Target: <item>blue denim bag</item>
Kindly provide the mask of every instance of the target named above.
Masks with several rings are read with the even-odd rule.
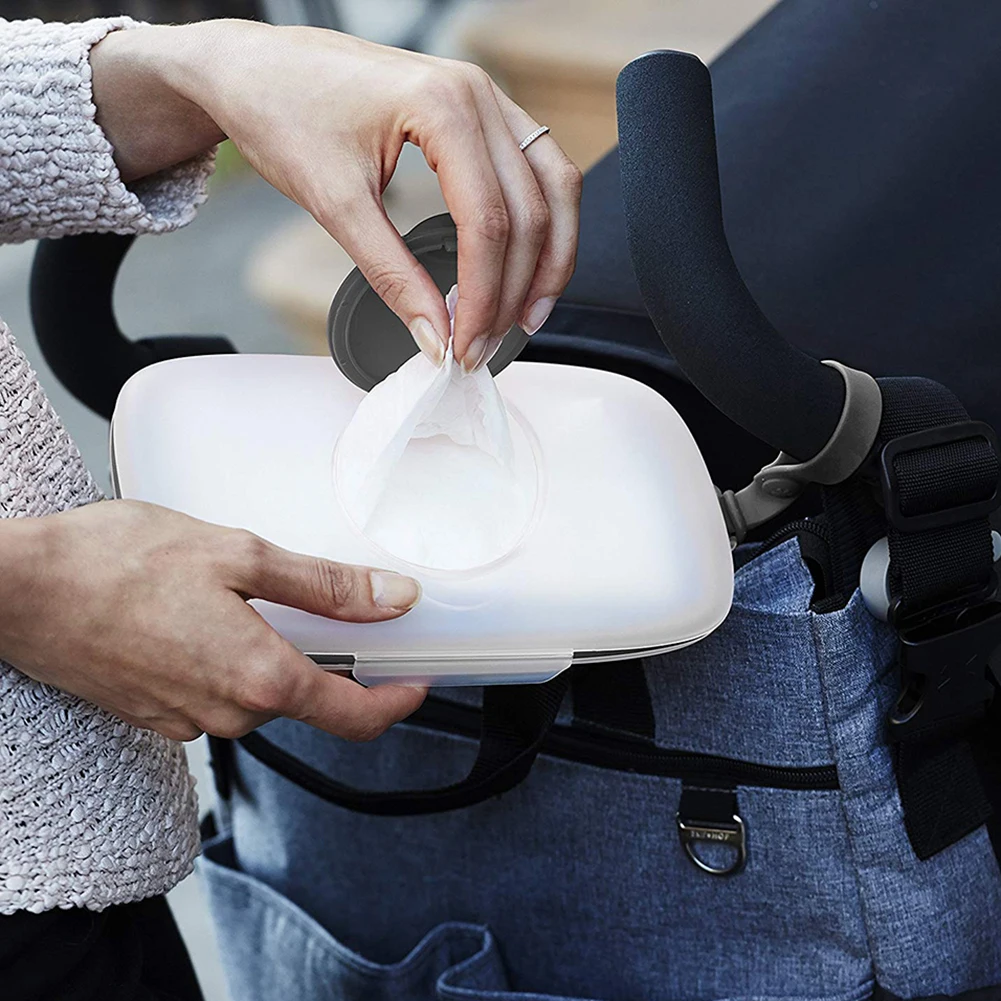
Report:
[[[289,997],[343,1001],[451,999],[591,999],[595,1001],[693,1001],[697,999],[845,999],[952,996],[1001,984],[1001,875],[984,826],[924,862],[915,856],[905,831],[884,720],[898,693],[892,630],[870,616],[858,594],[840,611],[820,615],[810,610],[813,581],[793,539],[754,558],[737,571],[734,609],[723,627],[702,643],[643,663],[656,722],[655,747],[680,752],[674,775],[637,774],[542,754],[527,781],[503,796],[464,810],[423,817],[371,817],[336,807],[286,781],[237,746],[219,834],[207,844],[200,869],[207,883],[234,998],[250,1001]],[[449,782],[469,767],[474,739],[405,723],[371,745],[352,745],[288,720],[264,728],[271,740],[323,772],[372,788],[424,787]],[[769,768],[734,787],[748,855],[741,871],[722,878],[702,871],[687,857],[677,830],[682,796],[700,788],[705,755]],[[724,869],[738,849],[707,842],[694,847],[703,861]],[[557,729],[570,723],[570,702],[557,719]]]

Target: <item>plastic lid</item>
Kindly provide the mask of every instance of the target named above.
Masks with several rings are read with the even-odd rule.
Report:
[[[375,293],[357,267],[344,281],[333,299],[328,317],[328,338],[333,358],[344,375],[354,384],[367,391],[397,369],[419,350],[404,324]],[[429,273],[444,296],[457,280],[457,237],[454,223],[450,215],[446,213],[425,219],[404,237],[406,244]],[[520,354],[529,338],[517,324],[507,334],[488,367],[495,376]]]

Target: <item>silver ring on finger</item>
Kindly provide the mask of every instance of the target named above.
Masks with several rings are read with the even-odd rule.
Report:
[[[523,152],[536,140],[550,131],[549,126],[543,125],[533,131],[522,140],[519,144],[519,149]]]

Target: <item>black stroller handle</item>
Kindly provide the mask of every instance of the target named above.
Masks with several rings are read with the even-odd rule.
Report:
[[[838,372],[792,346],[774,329],[758,307],[739,274],[724,233],[709,71],[695,55],[672,51],[654,51],[638,58],[621,70],[617,86],[620,157],[626,224],[632,261],[644,303],[660,335],[690,381],[729,418],[775,448],[803,461],[812,457],[829,441],[841,416],[846,391]]]
[[[34,330],[44,358],[65,387],[80,401],[103,417],[110,418],[121,386],[139,369],[158,361],[191,355],[234,353],[235,347],[225,337],[201,335],[160,336],[132,342],[124,336],[114,316],[113,293],[118,269],[135,237],[112,234],[90,234],[40,241],[34,257],[30,283],[30,303]]]

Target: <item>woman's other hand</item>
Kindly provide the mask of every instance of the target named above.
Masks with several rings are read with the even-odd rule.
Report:
[[[522,152],[518,145],[538,124],[501,92],[486,73],[473,65],[390,48],[324,29],[272,26],[242,21],[215,21],[183,26],[161,26],[109,34],[93,51],[94,89],[100,120],[126,179],[142,176],[184,159],[226,135],[263,177],[310,212],[350,254],[374,288],[407,325],[424,352],[440,360],[450,327],[442,295],[405,245],[384,211],[382,197],[405,141],[417,144],[436,173],[458,232],[458,302],[454,335],[455,354],[469,371],[484,365],[514,322],[533,332],[541,325],[572,275],[576,254],[581,174],[550,136],[543,136]]]
[[[425,690],[385,685],[368,689],[344,677],[320,669],[270,627],[246,600],[254,596],[345,621],[374,622],[399,617],[420,600],[419,584],[407,577],[291,553],[246,532],[215,526],[157,506],[127,501],[106,501],[48,517],[0,520],[0,656],[34,679],[71,692],[114,713],[130,723],[185,741],[203,732],[234,738],[277,716],[291,717],[351,740],[371,739],[418,708]]]

